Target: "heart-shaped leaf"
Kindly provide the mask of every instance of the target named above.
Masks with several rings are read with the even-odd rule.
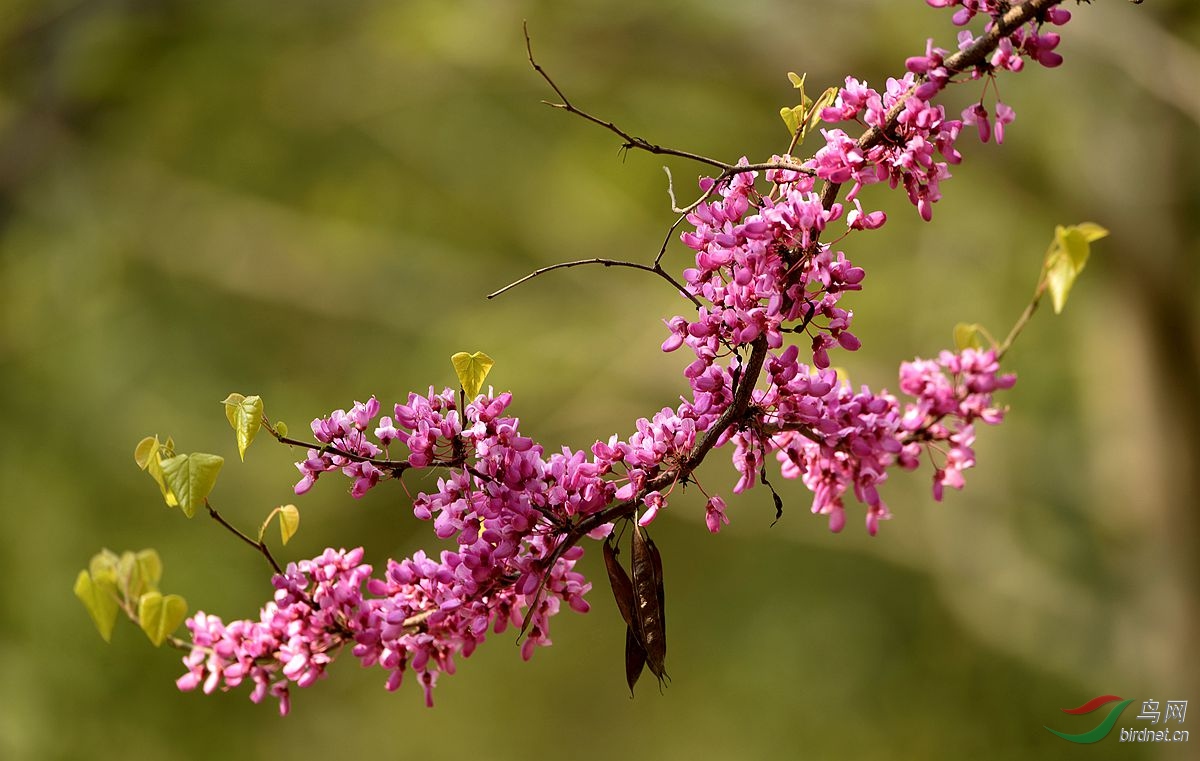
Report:
[[[96,581],[87,570],[80,570],[74,585],[74,594],[83,604],[103,639],[107,642],[111,640],[111,635],[118,611],[115,582],[105,580]]]
[[[151,548],[137,552],[135,558],[137,573],[143,586],[141,590],[130,589],[131,596],[136,596],[145,591],[157,590],[158,584],[161,579],[162,571],[161,559],[156,551]]]
[[[259,396],[252,396],[246,397],[240,394],[232,393],[223,402],[227,419],[235,432],[240,458],[244,460],[245,451],[250,446],[261,426],[263,415],[263,402]]]
[[[801,121],[805,115],[805,110],[803,106],[798,106],[794,107],[781,107],[779,113],[785,124],[790,135],[794,135],[800,127]]]
[[[190,453],[176,456],[161,462],[164,482],[187,517],[191,518],[213,489],[224,459],[216,455],[204,453]]]
[[[481,388],[490,370],[495,364],[493,359],[483,352],[476,352],[469,354],[465,352],[458,352],[451,357],[459,381],[468,399],[472,399],[479,394]]]
[[[161,645],[165,640],[184,620],[187,614],[187,605],[185,599],[175,594],[163,595],[155,590],[142,595],[138,602],[138,615],[139,625],[156,647]]]
[[[981,325],[977,323],[960,323],[956,324],[953,331],[955,347],[959,351],[969,348],[979,349],[983,349],[983,342],[981,334]]]
[[[300,519],[300,515],[297,507],[291,503],[278,508],[279,516],[279,522],[282,542],[285,546],[298,530]]]
[[[178,501],[175,495],[168,486],[165,479],[162,466],[162,460],[159,447],[156,447],[150,454],[147,463],[146,471],[153,479],[159,487],[165,503],[170,507],[178,506]]]
[[[1108,235],[1108,230],[1094,223],[1082,223],[1078,225],[1056,227],[1055,239],[1046,254],[1045,267],[1046,286],[1050,293],[1053,307],[1056,314],[1061,313],[1075,281],[1086,265],[1090,254],[1090,244]]]
[[[157,451],[159,447],[159,443],[156,436],[143,438],[137,445],[134,452],[135,462],[141,470],[146,470],[151,458],[152,454]]]

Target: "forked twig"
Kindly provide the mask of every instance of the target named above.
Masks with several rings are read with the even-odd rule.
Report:
[[[515,287],[546,273],[560,269],[596,264],[606,267],[624,267],[646,271],[660,276],[686,296],[699,308],[702,304],[695,296],[687,292],[672,276],[659,266],[658,258],[653,266],[635,262],[602,258],[593,258],[559,263],[540,268],[521,278],[489,294],[486,299],[492,299]]]

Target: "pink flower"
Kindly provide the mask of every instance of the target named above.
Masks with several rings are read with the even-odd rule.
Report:
[[[705,518],[707,527],[710,532],[715,534],[719,532],[721,525],[728,525],[729,520],[725,513],[726,505],[724,501],[718,496],[713,496],[708,499],[705,509]]]

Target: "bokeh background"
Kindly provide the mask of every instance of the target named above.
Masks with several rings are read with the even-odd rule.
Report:
[[[177,693],[178,657],[122,622],[106,647],[70,591],[76,573],[98,549],[158,548],[166,564],[163,587],[224,618],[253,616],[270,593],[263,560],[206,520],[166,509],[130,454],[144,434],[173,435],[183,451],[217,451],[228,459],[213,499],[230,519],[249,529],[292,494],[294,454],[264,439],[239,463],[219,402],[231,391],[263,394],[270,414],[302,432],[311,418],[376,393],[387,405],[412,390],[451,383],[450,353],[483,348],[498,361],[490,381],[512,392],[525,429],[549,445],[588,446],[678,398],[679,357],[659,354],[663,319],[683,308],[663,282],[630,270],[577,269],[548,275],[489,303],[483,295],[541,265],[599,255],[651,260],[671,219],[660,158],[621,152],[615,137],[538,103],[551,94],[526,64],[520,24],[528,18],[538,57],[577,103],[657,142],[723,158],[764,158],[787,147],[778,107],[795,102],[785,72],[806,72],[815,91],[851,73],[878,85],[931,37],[953,44],[948,15],[915,1],[582,3],[505,0],[249,3],[238,0],[6,0],[0,19],[0,407],[10,426],[0,440],[0,759],[490,758],[827,759],[1194,758],[1200,736],[1188,746],[1070,745],[1043,730],[1087,731],[1097,719],[1059,713],[1096,695],[1200,701],[1195,644],[1200,640],[1198,247],[1200,8],[1188,0],[1082,5],[1064,35],[1065,66],[1001,78],[1001,95],[1019,112],[1002,149],[971,140],[930,226],[889,193],[865,194],[892,214],[886,230],[849,240],[848,255],[868,269],[867,289],[851,298],[864,350],[838,359],[854,381],[894,388],[898,361],[945,347],[955,321],[979,321],[1002,335],[1026,302],[1054,224],[1092,220],[1109,227],[1063,316],[1039,314],[1008,359],[1020,378],[1005,425],[981,431],[967,490],[934,504],[926,475],[896,474],[885,491],[896,517],[870,540],[856,518],[839,537],[810,515],[804,490],[779,478],[788,510],[777,526],[765,489],[731,500],[732,525],[716,538],[704,531],[699,494],[678,498],[654,528],[666,560],[672,685],[660,696],[649,682],[631,702],[622,682],[623,631],[594,552],[581,565],[595,581],[592,613],[555,619],[554,645],[523,664],[510,634],[494,638],[440,684],[432,711],[412,683],[393,695],[347,654],[317,688],[296,691],[290,718],[237,692],[207,696]],[[356,503],[335,479],[301,499],[302,530],[281,558],[365,544],[374,563],[436,545],[393,484]],[[727,493],[735,475],[720,452],[700,472],[705,487]],[[698,168],[669,160],[682,192]]]

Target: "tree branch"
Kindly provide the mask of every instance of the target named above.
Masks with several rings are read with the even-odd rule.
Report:
[[[1061,4],[1063,0],[1028,0],[1023,3],[1013,7],[987,32],[968,47],[945,59],[943,66],[952,76],[962,73],[985,62],[987,58],[1012,31],[1037,17],[1051,7]],[[916,82],[886,113],[883,125],[870,127],[858,139],[857,146],[860,151],[865,151],[887,140],[895,134],[896,125],[910,95],[928,79],[924,74],[916,78]],[[827,183],[822,187],[821,202],[826,209],[831,208],[837,197],[841,183]]]
[[[635,262],[602,258],[593,258],[559,263],[540,268],[521,278],[487,295],[486,299],[492,299],[512,289],[541,275],[555,270],[580,266],[597,264],[606,267],[623,267],[641,270],[660,276],[693,302],[699,308],[702,304],[695,296],[689,293],[668,273],[659,266],[657,258],[653,266]]]
[[[211,517],[218,523],[244,542],[264,555],[276,574],[283,575],[284,571],[275,559],[264,541],[256,541],[228,522],[211,504],[206,497],[205,504]]]

